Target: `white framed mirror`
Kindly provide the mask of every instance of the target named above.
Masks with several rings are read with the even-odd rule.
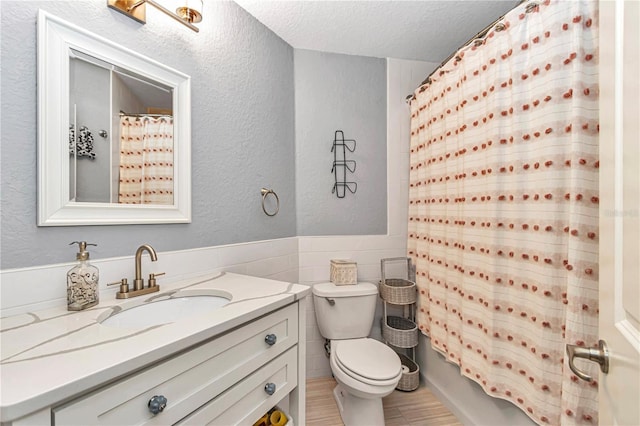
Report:
[[[38,226],[112,225],[121,224],[191,223],[191,128],[190,76],[40,10],[38,22]]]

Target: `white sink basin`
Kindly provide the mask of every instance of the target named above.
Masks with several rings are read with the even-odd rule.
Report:
[[[145,327],[175,322],[190,317],[204,314],[221,308],[230,302],[230,298],[217,296],[205,295],[178,297],[150,302],[129,308],[125,308],[120,312],[110,316],[103,320],[101,324],[106,326],[120,328],[130,328]]]

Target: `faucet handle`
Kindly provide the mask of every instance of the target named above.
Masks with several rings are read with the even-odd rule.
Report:
[[[160,272],[162,273],[151,273],[149,274],[148,287],[152,287],[156,286],[156,277],[162,276],[165,275],[165,272]]]
[[[120,285],[120,293],[128,293],[129,291],[129,286],[127,280],[127,278],[123,278],[119,281],[117,281],[112,283],[108,283],[107,286],[118,285]]]

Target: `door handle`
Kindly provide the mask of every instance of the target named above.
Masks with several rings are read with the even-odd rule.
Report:
[[[579,347],[581,346],[566,344],[566,352],[568,356],[568,361],[570,369],[574,373],[580,378],[588,382],[592,382],[593,378],[579,370],[574,364],[574,358],[581,358],[596,362],[600,365],[600,370],[606,374],[609,370],[609,351],[605,341],[599,339],[599,345],[598,349]]]

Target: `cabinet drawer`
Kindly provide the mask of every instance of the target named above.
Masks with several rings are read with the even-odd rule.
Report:
[[[294,345],[297,341],[298,331],[298,305],[293,304],[181,354],[96,391],[89,395],[53,409],[54,424],[75,424],[79,425],[102,424],[106,425],[149,424],[170,424],[179,421]],[[163,412],[154,416],[148,409],[148,402],[154,395],[163,395],[168,401]],[[276,336],[275,344],[269,345],[264,338],[271,334]]]
[[[219,425],[251,425],[296,387],[297,381],[297,348],[294,347],[219,396],[178,424],[185,426]],[[270,396],[264,389],[267,384],[275,384],[275,392]]]

